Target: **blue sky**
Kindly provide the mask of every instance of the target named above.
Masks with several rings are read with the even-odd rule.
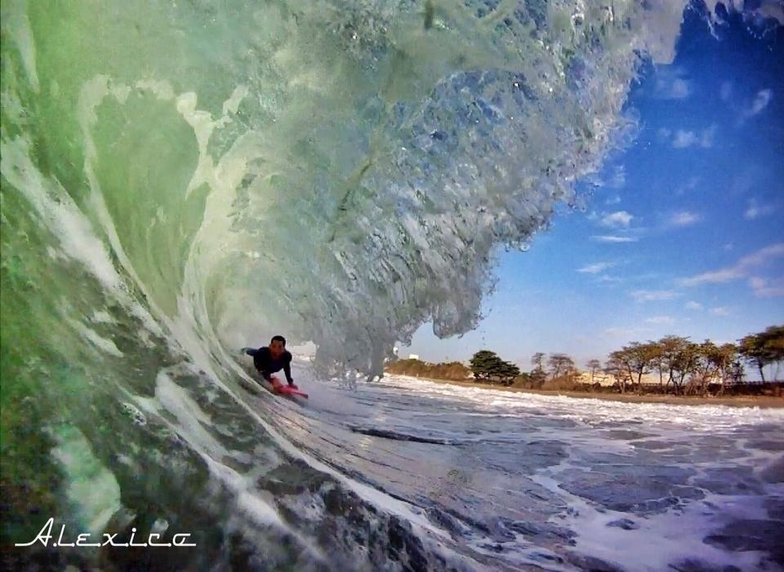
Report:
[[[427,361],[464,360],[480,349],[490,349],[528,370],[533,352],[566,352],[581,366],[590,358],[606,360],[608,353],[632,341],[645,341],[673,333],[698,340],[732,341],[775,324],[784,324],[784,28],[759,38],[739,22],[714,29],[715,38],[705,23],[687,13],[672,65],[650,67],[629,98],[629,107],[639,118],[641,130],[631,147],[606,161],[585,212],[563,212],[554,218],[552,228],[536,235],[529,251],[505,253],[500,258],[497,290],[485,302],[485,318],[478,329],[460,338],[437,339],[428,323],[417,332],[410,347],[400,348],[401,357],[414,352]]]

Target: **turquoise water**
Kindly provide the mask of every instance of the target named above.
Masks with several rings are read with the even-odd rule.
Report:
[[[292,343],[313,342],[319,349],[311,373],[319,380],[352,371],[373,376],[396,341],[407,342],[421,324],[431,321],[439,335],[464,333],[477,325],[482,297],[492,286],[493,259],[499,247],[525,248],[557,209],[579,208],[585,199],[572,186],[629,138],[636,126],[622,109],[642,55],[664,62],[672,55],[683,3],[482,2],[194,2],[4,2],[2,8],[2,382],[3,543],[27,541],[52,517],[80,531],[191,531],[201,548],[146,555],[158,567],[175,562],[199,569],[241,560],[253,568],[263,560],[282,569],[330,569],[344,564],[369,569],[399,566],[405,557],[355,548],[357,543],[292,528],[253,481],[263,471],[279,470],[311,492],[330,483],[340,491],[338,506],[357,507],[371,533],[375,525],[416,545],[416,518],[399,507],[394,518],[372,512],[373,492],[350,493],[337,476],[302,460],[270,424],[281,406],[262,395],[249,402],[240,382],[248,373],[236,363],[236,349],[262,332],[285,331]],[[15,553],[59,562],[112,562],[122,570],[128,552],[79,549],[50,551]],[[448,568],[438,549],[422,549],[430,566]],[[334,523],[341,535],[352,526]]]

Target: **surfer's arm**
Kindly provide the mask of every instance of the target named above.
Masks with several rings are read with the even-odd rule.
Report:
[[[294,383],[294,382],[291,375],[291,370],[290,365],[291,361],[291,357],[289,356],[287,360],[284,363],[283,368],[287,381],[290,385]]]
[[[258,350],[250,347],[246,347],[242,348],[242,353],[246,354],[250,356],[255,356]]]

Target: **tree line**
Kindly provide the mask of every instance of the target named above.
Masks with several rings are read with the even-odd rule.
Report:
[[[388,367],[389,372],[463,381],[470,379],[479,382],[533,389],[544,389],[629,392],[704,395],[711,393],[724,393],[727,388],[740,386],[747,376],[744,364],[758,372],[762,384],[771,381],[777,382],[778,368],[784,361],[784,325],[778,325],[744,337],[736,343],[716,344],[708,339],[698,344],[685,337],[669,335],[655,341],[633,342],[611,353],[605,363],[593,358],[586,363],[588,379],[580,373],[574,360],[566,354],[536,352],[531,359],[532,370],[523,373],[518,366],[503,359],[491,350],[480,350],[473,355],[467,367],[457,362],[446,364],[426,364],[412,360],[403,360]],[[766,379],[765,369],[775,365],[774,380]],[[659,382],[651,384],[651,375]],[[608,389],[608,378],[612,381]]]

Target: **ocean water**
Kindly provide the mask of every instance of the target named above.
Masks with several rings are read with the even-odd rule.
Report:
[[[482,298],[493,286],[493,264],[498,248],[525,248],[558,210],[580,208],[587,199],[574,185],[634,136],[636,124],[623,106],[642,61],[670,62],[684,12],[714,25],[713,9],[674,1],[548,2],[281,1],[277,2],[8,2],[2,2],[1,302],[3,565],[10,569],[298,570],[709,569],[782,569],[782,415],[772,411],[633,405],[487,393],[398,379],[372,383],[395,342],[407,342],[421,324],[432,321],[439,336],[463,333],[478,325]],[[297,380],[312,396],[302,405],[255,390],[238,349],[264,332],[282,332],[295,344],[314,343],[315,360],[297,364]],[[191,547],[70,546],[81,533],[124,540],[187,534]],[[38,540],[49,522],[54,537]]]

